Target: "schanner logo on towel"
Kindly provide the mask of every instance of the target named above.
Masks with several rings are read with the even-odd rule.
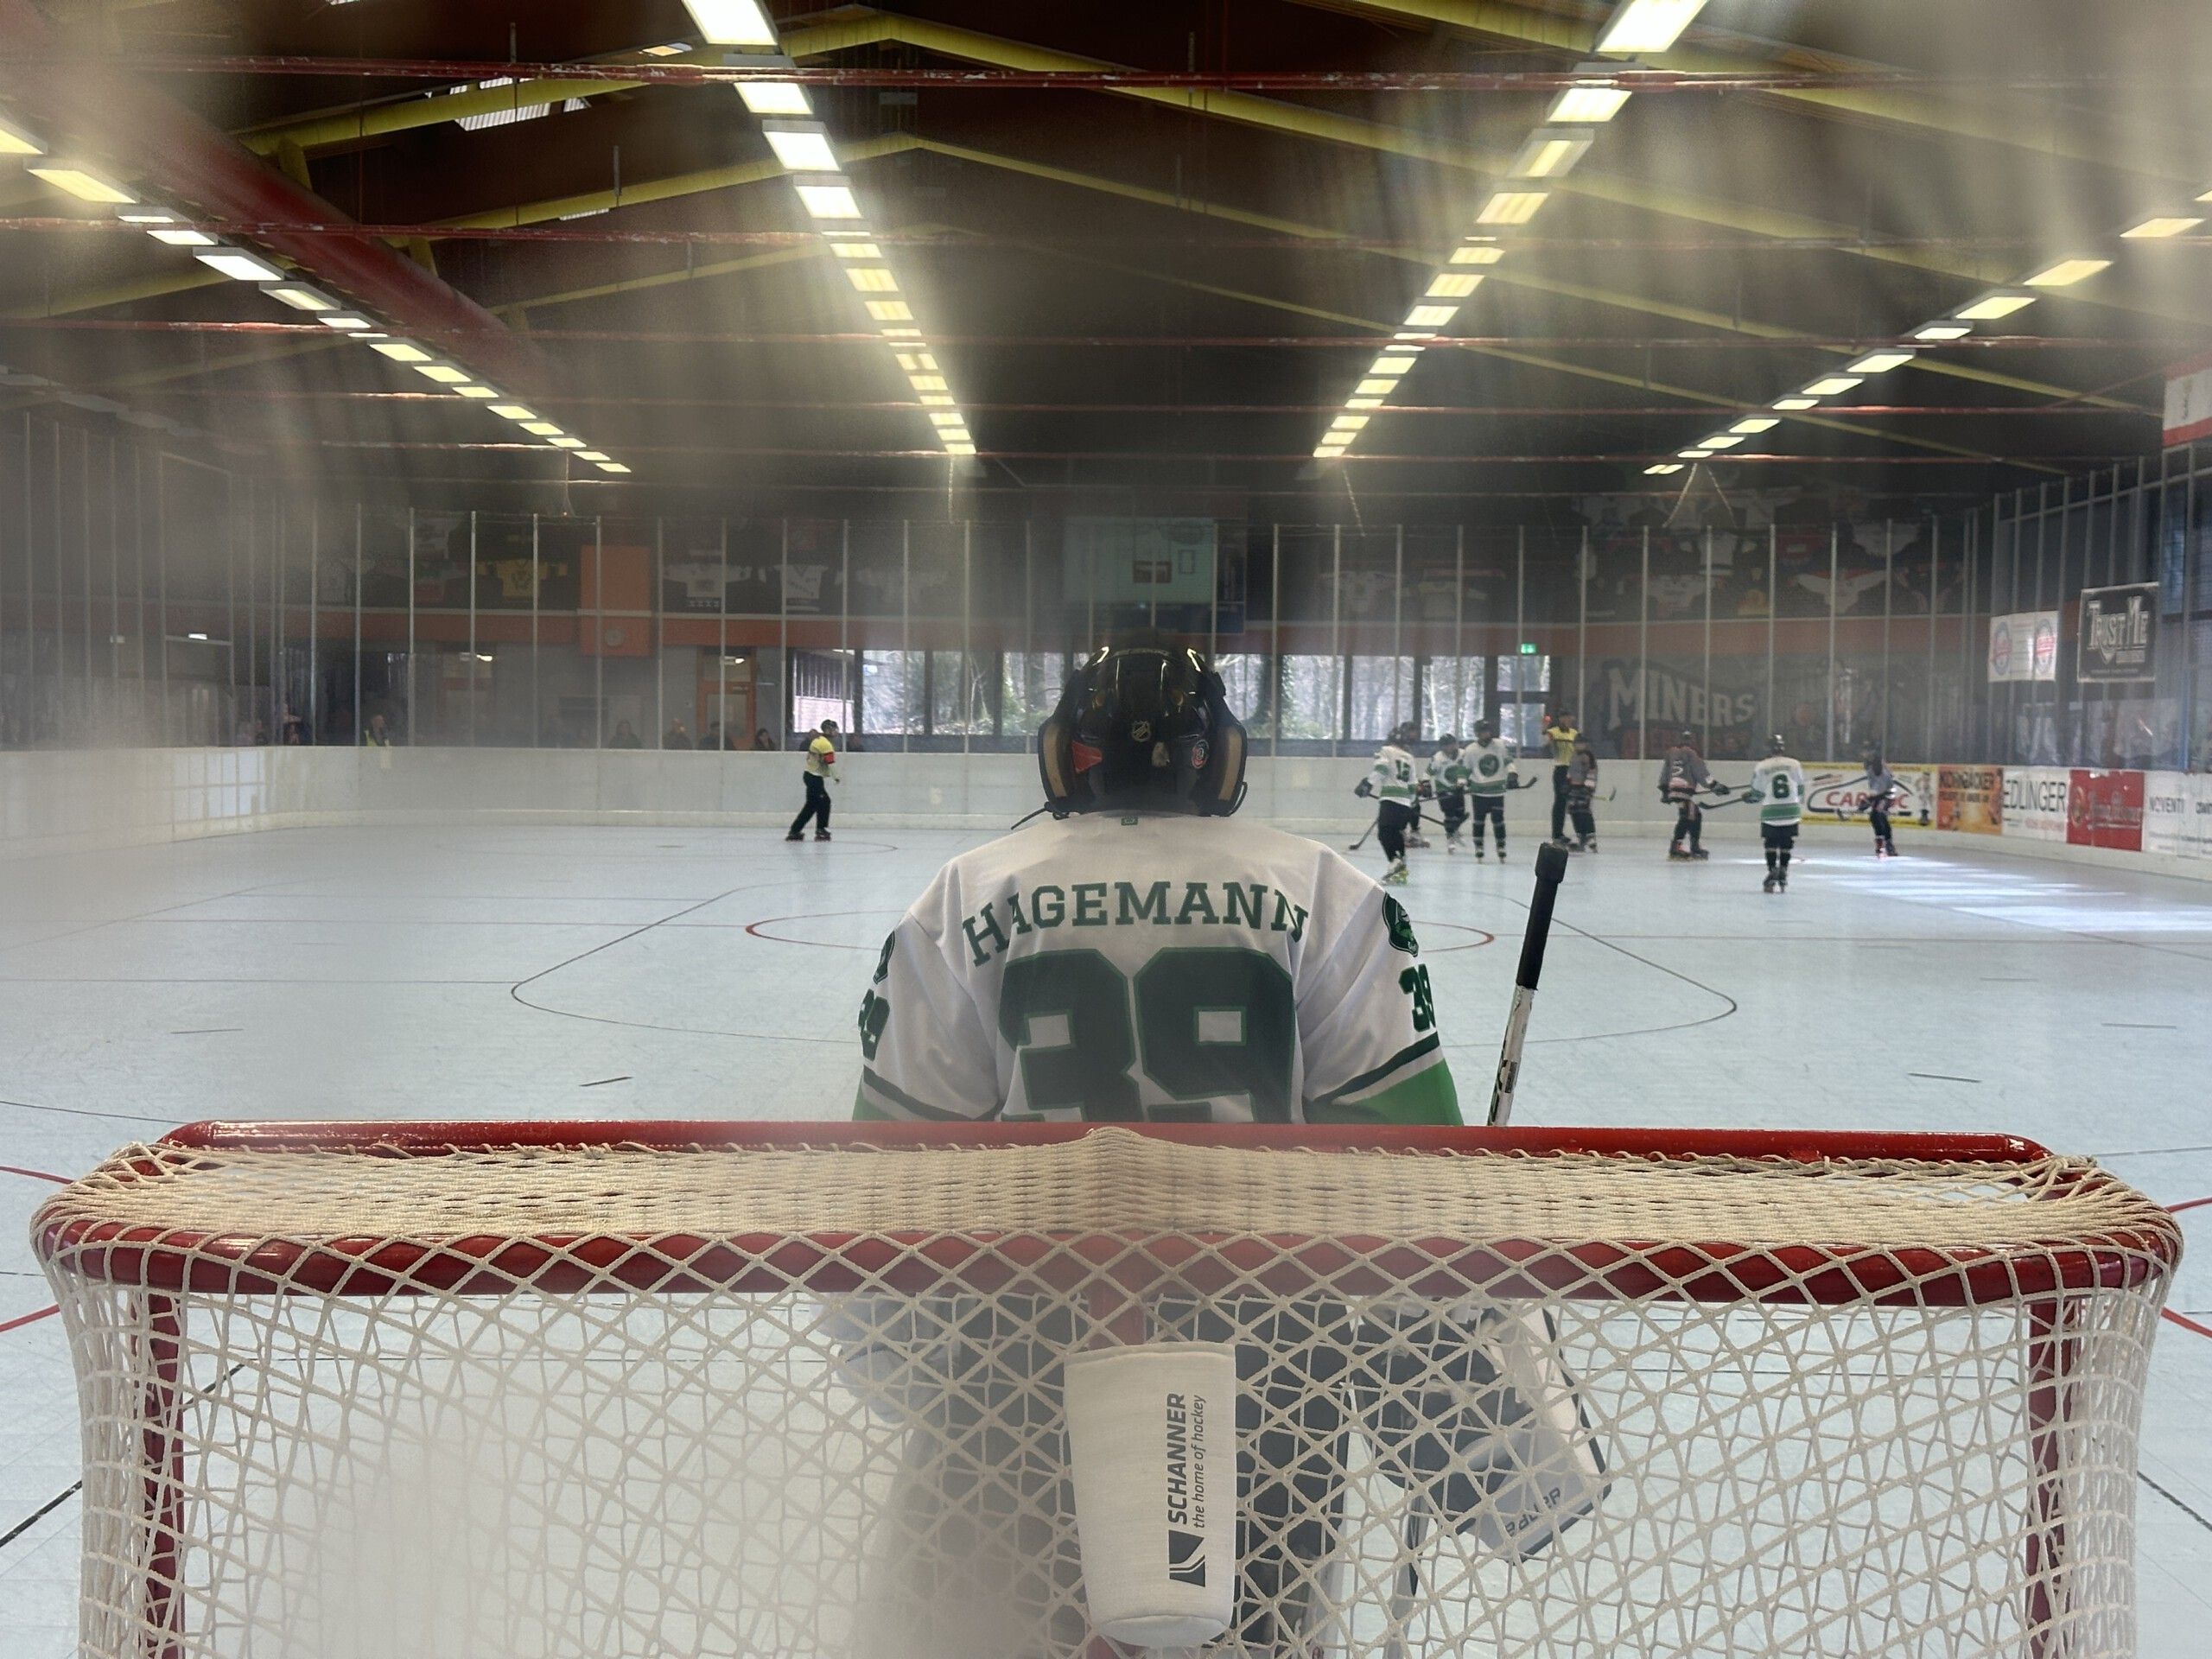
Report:
[[[1203,1553],[1203,1539],[1198,1535],[1171,1529],[1168,1532],[1168,1570],[1170,1579],[1179,1583],[1204,1586],[1206,1582],[1206,1565]]]
[[[1172,1391],[1165,1396],[1166,1479],[1165,1490],[1169,1578],[1177,1582],[1204,1587],[1207,1580],[1202,1534],[1192,1529],[1205,1525],[1205,1414],[1204,1401]]]

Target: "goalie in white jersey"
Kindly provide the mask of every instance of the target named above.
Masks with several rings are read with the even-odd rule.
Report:
[[[1213,668],[1197,652],[1156,639],[1099,650],[1081,664],[1039,734],[1039,769],[1051,819],[951,860],[887,940],[861,1007],[858,1117],[903,1120],[1459,1123],[1428,974],[1405,909],[1332,849],[1230,817],[1243,800],[1245,739]],[[1510,1559],[1538,1552],[1603,1495],[1602,1462],[1558,1357],[1492,1309],[1356,1312],[1333,1301],[1251,1306],[1231,1299],[1151,1309],[1155,1325],[1181,1339],[1236,1342],[1243,1398],[1273,1414],[1241,1430],[1235,1639],[1254,1652],[1295,1652],[1334,1616],[1351,1426],[1377,1448],[1376,1466],[1427,1526]],[[1071,1556],[1073,1533],[1058,1421],[1058,1363],[1077,1340],[1074,1311],[1035,1296],[853,1298],[830,1318],[842,1379],[908,1426],[903,1465],[865,1599],[861,1650],[982,1659],[1081,1653],[1089,1636]]]
[[[1243,798],[1246,740],[1212,669],[1197,652],[1158,643],[1101,650],[1081,666],[1040,734],[1039,765],[1051,819],[950,860],[887,941],[860,1017],[864,1063],[856,1116],[932,1120],[1460,1122],[1455,1090],[1440,1050],[1431,982],[1406,911],[1343,856],[1317,842],[1230,817]]]

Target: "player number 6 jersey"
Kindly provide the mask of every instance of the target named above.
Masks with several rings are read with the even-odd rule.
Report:
[[[1440,1046],[1434,992],[1406,911],[1337,852],[1261,825],[1178,815],[1121,819],[1098,813],[1042,823],[950,861],[884,943],[859,1014],[862,1064],[856,1116],[928,1120],[1459,1122],[1456,1096]]]

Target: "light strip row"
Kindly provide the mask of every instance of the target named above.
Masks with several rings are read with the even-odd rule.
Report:
[[[1946,315],[1924,322],[1892,346],[1879,348],[1846,365],[1840,372],[1821,375],[1772,402],[1770,407],[1786,416],[1833,405],[1828,400],[1847,397],[1868,378],[1904,366],[1916,359],[1915,342],[1940,345],[1970,336],[1978,323],[2003,321],[2037,302],[2047,293],[2072,287],[2110,268],[2114,260],[2082,253],[2045,262],[2018,283],[1988,289]],[[1745,418],[1677,453],[1677,459],[1645,467],[1646,476],[1668,476],[1681,472],[1685,466],[1717,456],[1780,424],[1779,419],[1761,416]],[[2206,216],[2181,212],[2146,218],[2116,233],[2119,240],[2139,242],[2169,239],[2203,225]],[[2194,205],[2212,205],[2212,188],[2196,196]]]
[[[1580,67],[1592,84],[1563,89],[1516,155],[1503,181],[1477,212],[1473,229],[1452,251],[1387,345],[1370,365],[1312,454],[1319,461],[1339,459],[1351,447],[1424,350],[1453,319],[1485,277],[1483,268],[1500,262],[1507,253],[1498,233],[1529,225],[1549,200],[1555,182],[1579,163],[1594,143],[1598,129],[1614,118],[1632,96],[1630,90],[1605,82],[1625,66],[1596,60]],[[1600,34],[1594,50],[1605,56],[1662,52],[1669,48],[1702,8],[1707,0],[1624,0]]]
[[[258,253],[223,243],[90,167],[51,155],[45,144],[22,125],[0,116],[0,156],[20,157],[31,175],[81,201],[113,209],[118,221],[140,227],[157,243],[189,251],[194,258],[226,277],[244,283],[292,310],[308,314],[323,327],[365,344],[372,352],[415,372],[466,401],[480,402],[546,448],[569,453],[610,475],[628,475],[632,468],[483,381],[480,377],[414,341],[391,335],[371,317],[289,274]]]
[[[802,207],[836,257],[839,269],[896,359],[946,455],[972,458],[977,447],[944,372],[881,246],[874,240],[824,124],[817,119],[806,88],[794,79],[748,79],[735,86],[789,177]],[[795,68],[792,60],[781,54],[774,26],[756,0],[684,0],[707,42],[747,48],[749,54],[728,59],[733,66],[771,70]]]

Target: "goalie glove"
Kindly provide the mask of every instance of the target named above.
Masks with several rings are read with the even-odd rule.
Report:
[[[1601,1503],[1608,1486],[1604,1455],[1582,1410],[1580,1389],[1557,1354],[1555,1335],[1541,1312],[1515,1315],[1488,1306],[1464,1304],[1448,1308],[1406,1304],[1372,1312],[1361,1325],[1362,1360],[1351,1376],[1355,1409],[1382,1471],[1435,1525],[1510,1559],[1532,1558]]]

